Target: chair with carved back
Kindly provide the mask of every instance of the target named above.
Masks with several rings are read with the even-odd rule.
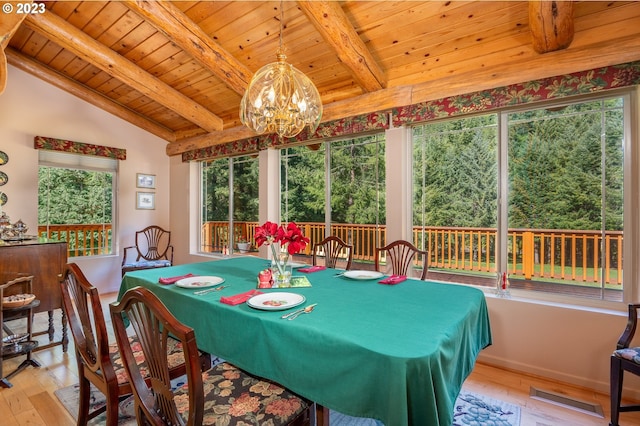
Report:
[[[172,266],[173,262],[173,247],[171,244],[171,232],[164,229],[158,226],[153,225],[136,232],[135,237],[135,245],[131,246],[125,247],[122,262],[122,276],[131,271]]]
[[[624,372],[627,371],[640,377],[640,347],[630,347],[635,335],[638,321],[638,311],[640,304],[629,304],[628,309],[628,321],[625,329],[619,339],[617,343],[616,349],[611,356],[610,379],[611,409],[611,419],[610,426],[618,426],[619,416],[621,412],[640,411],[640,404],[626,405],[621,405]]]
[[[194,330],[178,321],[152,292],[142,287],[136,287],[127,291],[119,302],[109,305],[117,341],[132,382],[138,424],[201,426],[205,418],[208,424],[257,424],[255,419],[260,419],[258,424],[283,425],[309,425],[312,404],[278,385],[251,375],[226,362],[220,362],[202,374],[197,365],[197,346]],[[170,334],[181,341],[187,365],[186,384],[173,390],[168,375],[168,360],[164,353]],[[135,356],[127,340],[123,313],[129,319],[141,343],[141,350],[147,359],[153,360],[153,368],[149,369],[153,380],[146,382],[135,362]],[[215,332],[215,323],[207,332]]]
[[[324,266],[331,268],[336,268],[336,266],[340,260],[344,260],[346,263],[345,269],[350,270],[352,265],[353,255],[353,246],[346,243],[338,237],[334,236],[329,236],[320,242],[315,244],[313,248],[312,262],[314,266],[318,264],[318,257],[324,257]]]
[[[374,262],[376,271],[381,272],[381,259],[384,255],[385,263],[391,267],[391,274],[398,275],[412,276],[416,260],[421,260],[421,266],[419,270],[419,278],[422,280],[426,279],[428,267],[428,252],[419,249],[409,242],[404,240],[397,240],[383,247],[375,247],[375,257]]]
[[[121,397],[132,393],[131,385],[116,343],[110,343],[104,315],[98,291],[88,280],[77,264],[69,263],[66,269],[61,284],[63,308],[67,316],[75,345],[79,382],[79,401],[77,425],[86,425],[87,421],[106,411],[106,425],[115,426],[118,422],[118,404]],[[185,374],[186,369],[181,348],[177,340],[172,339],[169,348],[173,361],[171,365],[171,377],[175,378]],[[106,405],[100,409],[90,413],[90,387],[91,383],[106,396]],[[211,363],[210,354],[202,353],[200,357],[202,370],[210,368]],[[138,343],[134,337],[128,337],[128,343],[136,348]],[[144,359],[138,354],[142,369],[147,370],[147,365]]]

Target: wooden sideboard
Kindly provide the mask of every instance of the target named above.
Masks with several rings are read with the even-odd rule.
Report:
[[[39,346],[38,350],[61,344],[66,353],[68,342],[66,317],[62,309],[62,303],[60,285],[60,281],[65,270],[67,262],[67,242],[52,242],[41,239],[39,240],[27,240],[19,242],[0,242],[0,274],[5,275],[9,274],[24,275],[33,275],[33,281],[32,286],[33,292],[40,301],[40,305],[34,309],[34,313],[47,312],[49,317],[48,330],[34,330],[33,336],[49,334],[49,344]],[[62,338],[58,341],[54,341],[54,313],[55,309],[61,309]]]

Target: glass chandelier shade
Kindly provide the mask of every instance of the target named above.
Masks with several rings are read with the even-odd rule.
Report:
[[[280,48],[277,54],[277,61],[264,66],[255,73],[242,99],[240,107],[240,118],[242,123],[259,134],[268,133],[276,133],[280,137],[293,137],[297,135],[308,125],[312,134],[316,130],[320,122],[323,109],[319,93],[310,79],[286,61],[286,57]]]

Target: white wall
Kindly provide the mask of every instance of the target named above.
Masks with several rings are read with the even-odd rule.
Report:
[[[34,136],[43,136],[127,149],[127,159],[119,162],[119,176],[117,228],[114,232],[117,247],[114,256],[69,259],[79,264],[87,276],[101,292],[113,292],[119,289],[121,278],[120,266],[122,255],[122,247],[133,244],[135,231],[154,223],[169,229],[169,160],[165,152],[166,142],[140,129],[14,67],[8,66],[7,87],[0,97],[0,149],[8,154],[9,162],[0,168],[10,177],[8,183],[0,188],[9,198],[3,209],[14,222],[21,218],[29,227],[29,233],[35,234],[37,229],[37,212],[38,152],[33,147]],[[136,173],[156,174],[156,210],[135,210]]]

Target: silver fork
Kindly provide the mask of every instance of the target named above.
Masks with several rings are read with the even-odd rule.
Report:
[[[197,291],[193,293],[196,295],[203,295],[212,292],[219,291],[230,286],[231,285],[220,285],[209,289]]]

